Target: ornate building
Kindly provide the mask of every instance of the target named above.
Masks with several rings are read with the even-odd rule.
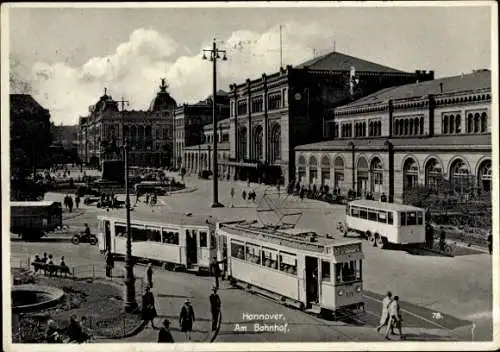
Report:
[[[177,167],[182,165],[187,166],[187,161],[184,157],[184,149],[188,147],[205,143],[207,140],[204,135],[204,126],[212,123],[212,95],[205,100],[192,105],[184,104],[177,107],[175,111],[175,119],[174,154]],[[229,98],[226,92],[219,90],[216,94],[216,105],[217,119],[221,120],[229,118]]]
[[[131,148],[129,154],[130,165],[141,166],[171,166],[173,162],[173,120],[176,103],[167,91],[168,87],[163,78],[160,90],[152,101],[148,110],[144,111],[120,111],[117,101],[113,100],[106,92],[97,103],[89,108],[90,114],[86,117],[80,117],[79,125],[80,151],[80,157],[84,163],[98,165],[105,159],[120,157],[119,145],[125,134]],[[124,127],[122,132],[122,120]]]
[[[242,179],[250,178],[255,181],[275,182],[279,180],[286,182],[294,178],[295,166],[294,147],[323,140],[322,130],[323,122],[333,107],[339,106],[368,95],[383,88],[433,79],[433,72],[417,71],[413,73],[404,72],[336,52],[333,52],[313,59],[295,67],[289,66],[271,75],[263,74],[261,78],[254,80],[247,79],[245,83],[231,85],[229,134],[230,152],[228,160],[221,160],[221,164],[230,170],[231,177]]]
[[[350,189],[360,194],[371,192],[376,198],[382,193],[387,194],[390,200],[401,201],[404,190],[419,184],[438,188],[441,179],[447,180],[455,192],[469,192],[471,185],[476,191],[489,192],[492,186],[491,129],[491,71],[479,70],[469,74],[410,84],[381,90],[364,98],[332,110],[324,124],[324,135],[332,140],[295,147],[296,174],[302,185],[315,184],[319,186],[325,184],[338,189],[344,194]]]

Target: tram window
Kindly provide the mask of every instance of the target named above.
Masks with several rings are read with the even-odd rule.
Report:
[[[244,245],[242,244],[236,243],[232,241],[231,244],[231,256],[235,258],[243,260],[245,259],[244,254]]]
[[[145,233],[148,241],[159,242],[161,242],[161,234],[160,230],[152,229],[148,229],[144,231],[146,232]]]
[[[400,220],[400,226],[405,226],[406,224],[406,214],[405,212],[401,212],[400,214],[399,212]]]
[[[351,207],[351,216],[356,217],[360,217],[359,210],[359,208],[355,207]]]
[[[259,264],[261,263],[261,251],[259,246],[253,244],[247,243],[246,246],[246,260],[252,263]]]
[[[423,223],[423,213],[419,211],[418,213],[417,211],[417,223],[418,225],[422,225]]]
[[[125,226],[117,225],[115,227],[115,236],[123,237],[126,236],[126,228]]]
[[[177,245],[179,244],[179,234],[180,233],[166,230],[163,230],[162,233],[162,239],[163,243]]]
[[[407,221],[406,225],[410,226],[412,225],[416,225],[417,222],[416,217],[416,212],[408,212],[407,215]]]
[[[145,230],[132,227],[131,229],[132,235],[132,241],[135,242],[143,242],[147,241],[147,234]]]
[[[368,211],[368,220],[373,221],[377,221],[377,213],[374,211]]]
[[[350,206],[348,205],[346,205],[346,215],[349,215],[351,211]]]
[[[207,233],[205,232],[200,232],[200,248],[206,248],[207,246]]]
[[[360,209],[360,215],[359,217],[363,219],[367,219],[367,210],[365,209]]]
[[[387,215],[387,223],[392,225],[394,223],[393,214],[392,212],[388,212]]]
[[[330,268],[330,262],[328,261],[322,261],[322,281],[330,281],[331,277]]]
[[[336,284],[360,280],[361,280],[361,260],[352,261],[343,263],[335,263],[336,279]]]
[[[262,250],[262,265],[273,269],[277,269],[278,267],[278,252],[275,250],[268,248],[263,247]]]
[[[216,249],[217,247],[217,243],[215,233],[215,231],[210,231],[210,249]]]
[[[283,252],[280,252],[279,257],[280,272],[281,271],[286,272],[289,274],[296,275],[297,271],[297,260],[295,255]]]
[[[378,222],[383,223],[387,223],[387,213],[384,211],[379,211],[378,216]]]

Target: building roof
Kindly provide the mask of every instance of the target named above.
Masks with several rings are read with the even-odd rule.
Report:
[[[420,97],[431,95],[443,94],[455,92],[466,91],[488,88],[491,88],[491,71],[487,70],[480,70],[467,74],[448,77],[432,80],[383,89],[339,108],[346,108],[350,107],[383,102],[391,99],[395,100],[400,99]]]
[[[346,71],[350,71],[353,66],[356,71],[369,72],[396,73],[404,73],[404,71],[399,70],[361,59],[334,51],[307,61],[297,66],[299,68],[309,67],[312,70],[325,70]]]
[[[459,147],[464,145],[471,146],[476,146],[491,147],[491,135],[487,134],[480,135],[465,135],[457,137],[457,135],[441,136],[437,136],[431,137],[423,136],[419,138],[391,138],[363,139],[338,139],[302,145],[295,147],[295,150],[305,150],[317,151],[335,149],[351,149],[350,141],[353,143],[355,148],[379,148],[384,147],[386,141],[391,142],[394,148],[415,147],[431,148],[451,146]]]
[[[161,79],[160,92],[158,92],[156,96],[151,102],[149,109],[149,111],[154,112],[165,110],[175,109],[177,105],[176,101],[174,100],[166,90],[169,86],[165,83],[165,79]]]
[[[10,109],[11,113],[17,113],[28,112],[32,113],[40,111],[48,111],[41,106],[31,95],[27,94],[10,94],[9,98],[10,102]]]

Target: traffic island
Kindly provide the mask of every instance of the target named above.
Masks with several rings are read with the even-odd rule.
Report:
[[[125,313],[123,308],[122,287],[118,285],[101,280],[82,279],[74,280],[72,278],[50,277],[35,275],[34,281],[38,285],[54,287],[63,291],[64,295],[58,303],[52,307],[37,312],[13,313],[12,318],[12,334],[14,343],[38,343],[43,342],[48,319],[54,320],[57,327],[64,330],[69,324],[71,316],[76,315],[79,319],[86,317],[85,326],[96,339],[118,339],[130,336],[137,333],[145,326],[139,313]],[[26,275],[26,270],[18,270],[13,272],[14,282],[23,284],[29,277],[29,281],[33,281],[33,275]]]

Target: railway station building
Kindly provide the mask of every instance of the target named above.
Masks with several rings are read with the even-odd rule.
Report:
[[[472,181],[474,192],[490,192],[492,184],[491,123],[491,72],[487,70],[477,70],[468,74],[409,84],[381,90],[350,103],[332,109],[324,121],[323,130],[325,141],[295,146],[295,179],[303,185],[327,185],[332,189],[339,189],[344,196],[350,189],[361,195],[371,192],[377,200],[383,192],[390,200],[401,202],[404,190],[418,184],[437,188],[440,180],[445,179],[455,192],[463,192]]]

